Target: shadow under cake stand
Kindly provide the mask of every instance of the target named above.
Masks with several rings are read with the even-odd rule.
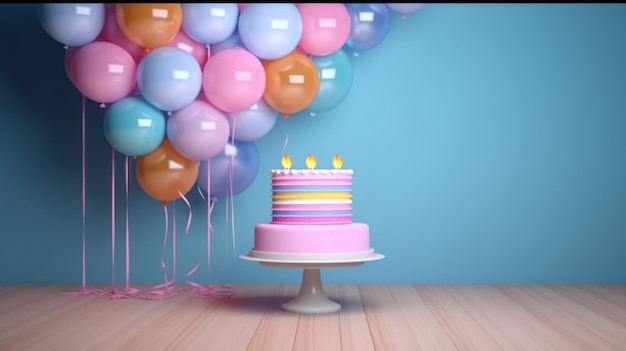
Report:
[[[248,255],[241,255],[240,258],[246,260],[260,262],[261,265],[279,268],[296,268],[303,269],[303,275],[298,296],[281,306],[285,311],[300,313],[327,313],[339,311],[342,308],[340,304],[329,299],[325,294],[322,288],[320,269],[327,268],[337,268],[354,267],[362,265],[366,262],[384,259],[384,255],[376,253],[372,250],[362,253],[340,254],[278,254],[261,252],[250,250]]]

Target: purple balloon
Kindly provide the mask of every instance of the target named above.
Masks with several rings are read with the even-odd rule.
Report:
[[[190,159],[198,161],[207,160],[220,153],[224,148],[228,140],[229,134],[229,123],[227,118],[224,113],[203,100],[196,100],[186,107],[173,113],[167,121],[167,136],[173,147],[182,155]]]
[[[232,135],[234,127],[234,139],[241,141],[253,141],[262,137],[268,133],[273,128],[278,116],[278,111],[269,106],[262,98],[259,101],[249,108],[243,111],[238,112],[234,114],[234,118],[229,118],[231,135]]]
[[[399,13],[404,14],[410,13],[418,10],[425,6],[425,3],[387,3],[386,5],[392,10]]]
[[[259,152],[254,142],[243,142],[235,140],[227,142],[222,152],[209,160],[202,161],[200,164],[198,178],[197,182],[201,189],[209,192],[212,196],[219,197],[226,197],[230,195],[237,195],[247,189],[253,182],[258,174],[259,166]],[[210,178],[210,189],[207,188],[208,178]],[[210,176],[208,176],[209,167],[210,165]]]
[[[241,40],[241,39],[237,30],[235,30],[230,36],[223,41],[215,44],[210,44],[210,50],[212,57],[219,52],[226,49],[237,48],[247,49]]]

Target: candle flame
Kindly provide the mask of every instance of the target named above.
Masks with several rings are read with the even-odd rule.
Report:
[[[284,154],[281,160],[281,163],[284,169],[290,169],[292,165],[292,161],[290,157],[286,154]]]
[[[316,161],[315,157],[311,154],[309,154],[306,159],[306,166],[310,169],[314,169],[316,166],[317,161]]]
[[[341,157],[337,154],[333,157],[332,161],[333,167],[336,169],[341,169],[342,165],[343,165],[343,161]]]

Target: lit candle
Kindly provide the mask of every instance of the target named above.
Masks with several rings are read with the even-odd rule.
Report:
[[[284,154],[281,160],[281,163],[285,171],[290,169],[292,165],[292,161],[290,157],[286,154]]]
[[[333,157],[332,161],[333,167],[337,170],[341,169],[343,162],[342,158],[337,154]]]
[[[308,167],[310,171],[316,167],[316,161],[315,157],[311,154],[308,154],[308,155],[305,162],[307,167]]]

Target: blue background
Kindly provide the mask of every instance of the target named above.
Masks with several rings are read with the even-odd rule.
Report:
[[[345,168],[354,168],[354,220],[371,225],[371,246],[387,258],[358,267],[323,270],[325,283],[626,283],[626,39],[626,4],[431,4],[403,19],[395,12],[389,34],[379,46],[352,58],[355,80],[350,94],[339,107],[314,117],[301,113],[278,121],[270,133],[256,142],[260,153],[260,172],[252,186],[234,198],[234,223],[226,199],[217,201],[211,220],[216,230],[211,239],[211,271],[207,270],[206,205],[195,188],[188,195],[193,215],[189,234],[184,237],[188,210],[183,201],[176,202],[178,282],[184,282],[184,276],[198,261],[201,267],[191,278],[200,283],[299,283],[300,270],[271,268],[237,258],[252,248],[254,225],[270,220],[270,169],[279,168],[285,140],[288,134],[287,152],[300,168],[309,152],[318,159],[318,168],[329,167],[335,152],[343,156]],[[81,96],[66,76],[63,66],[64,48],[45,33],[37,20],[36,5],[2,5],[0,16],[3,49],[0,58],[0,195],[0,283],[81,283]],[[86,248],[88,284],[111,283],[111,149],[103,135],[103,111],[95,102],[87,101],[87,149]],[[145,195],[131,175],[129,204],[131,261],[131,284],[162,283],[161,257],[172,270],[171,241],[163,254],[164,216],[161,204]],[[124,282],[124,157],[116,154],[116,283]]]

